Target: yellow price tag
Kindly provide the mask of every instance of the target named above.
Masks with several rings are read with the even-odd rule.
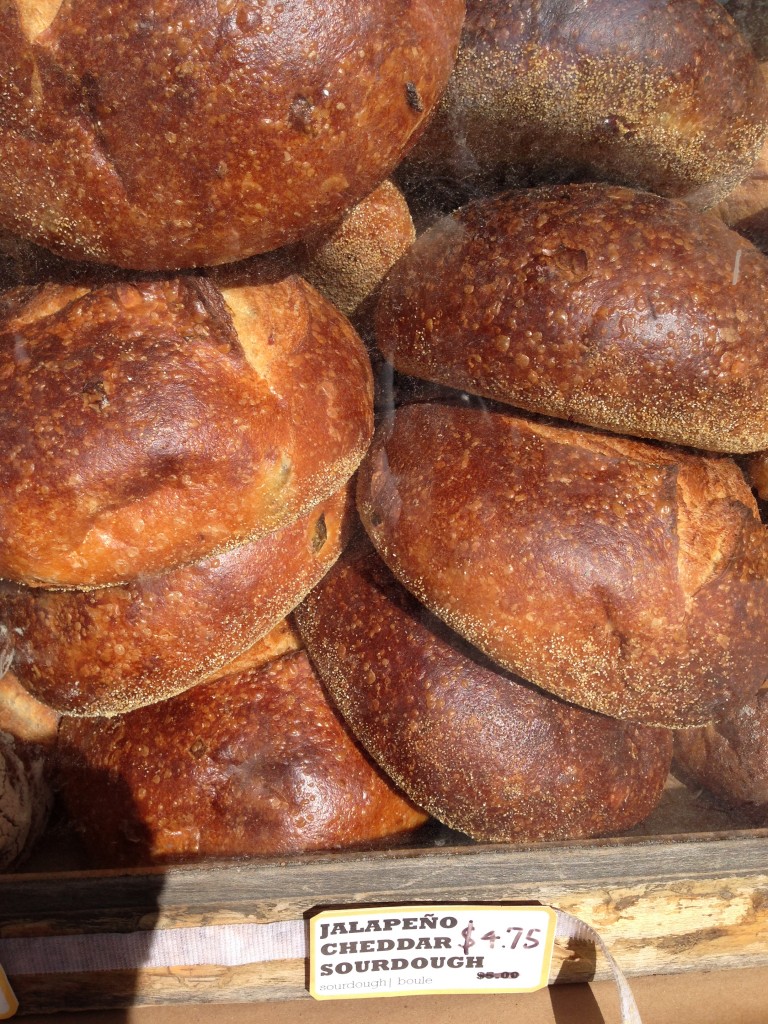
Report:
[[[531,992],[547,985],[555,936],[556,912],[547,906],[439,904],[432,906],[399,906],[322,911],[310,919],[310,994],[316,999],[349,999],[424,994]]]

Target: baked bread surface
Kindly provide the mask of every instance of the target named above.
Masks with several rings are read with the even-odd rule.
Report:
[[[763,317],[768,300],[768,260],[752,244],[712,216],[693,213],[686,204],[615,186],[593,184],[524,190],[478,201],[437,222],[394,267],[383,284],[376,313],[376,342],[398,371],[542,413],[614,431],[733,454],[768,448],[768,347]]]
[[[706,789],[728,807],[740,809],[761,825],[768,824],[768,687],[763,686],[752,699],[726,717],[699,729],[681,730],[675,734],[674,751],[675,769],[690,787]]]
[[[338,489],[353,473],[373,433],[371,368],[360,339],[334,307],[300,278],[291,276],[239,286],[219,286],[200,276],[87,286],[48,285],[11,290],[0,299],[0,442],[6,455],[0,468],[0,577],[27,585],[87,587],[117,583],[184,564],[287,525]]]
[[[348,539],[352,522],[352,491],[349,484],[337,494],[317,505],[308,515],[274,533],[157,576],[143,576],[127,583],[85,591],[73,590],[54,591],[0,583],[0,617],[7,625],[14,646],[13,669],[29,692],[57,711],[71,715],[110,716],[170,697],[203,680],[249,648],[288,614],[330,567]]]
[[[751,698],[768,674],[768,547],[752,495],[734,461],[524,418],[499,410],[423,403],[397,409],[389,431],[382,430],[358,474],[358,507],[368,534],[394,575],[435,613],[495,661],[562,698],[603,713],[648,724],[679,727],[706,723]]]
[[[659,801],[671,760],[672,734],[599,715],[562,702],[490,663],[422,607],[395,580],[367,544],[348,551],[296,611],[297,624],[315,664],[347,722],[369,752],[406,793],[438,819],[476,839],[503,842],[578,838],[622,831],[642,820]]]
[[[304,651],[295,651],[250,670],[241,659],[239,671],[191,689],[171,699],[113,718],[63,718],[60,732],[59,771],[66,808],[96,863],[107,866],[289,853],[354,846],[405,833],[421,825],[427,817],[399,793],[359,748],[327,699]]]
[[[471,0],[452,77],[426,132],[405,163],[403,179],[414,192],[445,187],[465,197],[505,187],[577,180],[609,181],[684,199],[701,209],[715,204],[744,177],[757,155],[768,126],[768,96],[750,46],[717,0],[557,0]]]
[[[277,248],[334,219],[386,177],[418,134],[451,72],[465,9],[462,0],[391,0],[361,5],[354,0],[239,3],[231,0],[120,0],[106,5],[99,0],[12,0],[4,6],[4,29],[0,47],[0,86],[5,97],[0,113],[0,221],[4,227],[69,257],[150,270],[220,264]]]

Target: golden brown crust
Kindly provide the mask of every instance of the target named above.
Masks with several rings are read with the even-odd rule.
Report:
[[[470,0],[455,69],[429,128],[407,162],[406,181],[445,179],[461,184],[465,196],[510,185],[572,180],[611,181],[685,199],[704,209],[714,204],[742,179],[756,157],[768,126],[766,91],[749,45],[716,0],[583,0]]]
[[[415,240],[415,229],[405,197],[391,181],[385,181],[346,214],[342,220],[331,229],[304,240],[298,248],[299,272],[347,316],[353,318],[360,305],[373,291],[396,261],[405,253]]]
[[[611,430],[719,451],[746,452],[768,447],[768,343],[763,325],[768,298],[768,261],[754,246],[713,217],[694,214],[686,204],[613,186],[575,185],[523,191],[477,202],[436,223],[392,270],[383,285],[376,315],[377,343],[399,371],[497,399],[522,408]]]
[[[365,526],[382,557],[400,581],[446,622],[500,664],[565,699],[603,713],[648,724],[677,727],[704,724],[750,698],[768,675],[768,539],[747,484],[733,461],[525,419],[498,411],[424,404],[397,409],[391,436],[378,439],[358,476],[358,504]]]
[[[408,596],[367,546],[346,553],[295,613],[304,641],[337,705],[367,750],[413,799],[441,821],[480,840],[503,841],[556,840],[591,836],[626,830],[642,820],[659,801],[669,769],[672,745],[670,732],[617,721],[556,700],[489,663]]]
[[[347,540],[351,525],[351,488],[347,488],[315,507],[309,515],[272,534],[159,576],[143,576],[126,584],[87,591],[51,591],[0,584],[0,618],[7,624],[14,647],[14,670],[29,691],[46,704],[68,715],[112,716],[172,696],[205,679],[247,649],[291,611],[334,562]]]
[[[5,100],[0,111],[0,208],[3,226],[71,257],[146,269],[187,267],[228,262],[281,246],[333,220],[386,177],[418,134],[450,74],[464,13],[462,0],[422,0],[324,4],[316,0],[245,5],[226,0],[171,0],[161,6],[151,0],[124,0],[107,6],[98,0],[70,0],[38,20],[31,15],[37,0],[13,0],[4,8],[4,29],[0,45],[0,86]]]
[[[736,807],[761,824],[768,824],[768,687],[764,686],[742,707],[723,719],[699,729],[681,730],[675,734],[674,754],[676,771],[689,786],[706,789],[729,807]]]
[[[205,683],[167,701],[110,719],[63,718],[60,734],[60,778],[66,807],[98,866],[110,866],[285,853],[356,846],[412,830],[424,822],[427,817],[396,791],[362,752],[331,707],[304,651],[286,655],[264,667]]]
[[[206,678],[205,682],[210,682],[223,677],[264,667],[286,654],[302,650],[304,645],[291,617],[282,620],[251,647]]]
[[[12,672],[7,672],[0,680],[0,731],[10,734],[23,743],[32,743],[49,748],[55,745],[60,715],[53,709],[33,697]]]
[[[120,582],[187,563],[289,524],[339,488],[353,474],[373,431],[371,368],[361,341],[337,310],[298,276],[221,289],[205,278],[191,276],[164,280],[123,282],[92,288],[79,285],[20,288],[3,294],[0,313],[0,442],[6,455],[0,468],[0,576],[28,585],[87,587]]]

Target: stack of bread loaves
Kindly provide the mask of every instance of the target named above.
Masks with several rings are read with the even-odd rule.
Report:
[[[750,487],[733,457],[768,449],[768,346],[761,326],[768,293],[768,260],[705,209],[720,201],[749,172],[768,133],[768,91],[754,54],[718,0],[468,0],[445,0],[382,0],[376,5],[168,0],[12,2],[0,53],[0,230],[25,239],[1,245],[18,259],[0,303],[0,618],[13,642],[13,671],[30,693],[61,716],[56,770],[67,809],[99,865],[311,850],[376,841],[415,829],[430,814],[480,840],[510,841],[594,836],[630,829],[656,806],[672,760],[673,734],[740,711],[768,677],[768,544]],[[410,402],[379,386],[383,414],[375,435],[371,361],[347,316],[376,339],[373,362]],[[46,281],[30,281],[28,246],[50,248]],[[402,184],[424,230],[414,242],[409,212],[388,176]]]
[[[584,10],[535,0],[471,4],[455,74],[437,115],[401,174],[411,194],[421,199],[440,180],[491,193],[435,221],[385,278],[374,315],[376,342],[401,382],[358,476],[357,504],[373,550],[351,549],[295,612],[301,633],[330,690],[367,748],[405,790],[437,817],[482,839],[560,838],[621,830],[646,815],[661,791],[674,730],[685,732],[748,707],[768,674],[768,541],[752,492],[733,456],[768,447],[768,348],[762,324],[768,299],[768,260],[744,238],[694,207],[711,204],[745,174],[765,135],[767,103],[756,62],[723,9],[709,2],[588,4]],[[713,60],[747,85],[716,104],[706,100]],[[501,181],[585,176],[624,181],[558,184],[494,194]],[[664,52],[678,62],[669,77],[648,73]],[[629,67],[625,94],[615,91],[619,63]],[[713,127],[732,100],[742,106]],[[558,73],[572,89],[550,90]]]
[[[91,845],[126,863],[346,845],[414,828],[426,820],[361,752],[326,702],[306,660],[281,622],[337,558],[350,533],[352,479],[373,432],[372,375],[367,353],[345,316],[295,271],[300,268],[331,292],[325,269],[361,236],[349,208],[382,182],[417,138],[451,71],[464,13],[463,3],[383,2],[362,13],[351,5],[225,3],[52,3],[11,0],[0,50],[0,225],[6,289],[0,297],[0,436],[6,456],[0,471],[0,618],[13,642],[13,670],[28,692],[64,719],[57,764],[70,811],[87,833],[92,829],[81,798],[101,791],[117,833]],[[389,266],[413,228],[395,188],[385,184],[364,204],[366,224],[398,207],[398,229],[375,246]],[[374,279],[362,274],[336,301],[351,315]],[[196,831],[178,823],[182,806],[199,819]],[[257,644],[276,627],[283,640]],[[228,820],[239,806],[242,828]]]

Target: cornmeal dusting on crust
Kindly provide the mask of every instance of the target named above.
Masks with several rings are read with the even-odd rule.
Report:
[[[660,797],[671,758],[671,734],[613,720],[561,702],[491,664],[423,608],[397,584],[366,544],[351,548],[296,611],[296,619],[311,656],[340,709],[362,743],[403,790],[441,821],[480,840],[513,841],[574,838],[605,834],[630,827],[648,814]]]
[[[415,230],[405,198],[392,182],[386,181],[349,211],[332,230],[304,241],[299,255],[302,274],[346,315],[352,317],[389,270],[415,241]]]
[[[764,311],[768,302],[768,261],[753,245],[712,217],[694,214],[684,203],[614,186],[593,184],[523,190],[472,203],[427,230],[385,279],[375,315],[377,345],[398,371],[532,411],[605,429],[716,451],[747,452],[768,448],[768,343],[764,329]]]
[[[349,485],[314,508],[307,517],[257,540],[156,577],[145,576],[129,583],[90,591],[48,591],[0,583],[0,616],[8,623],[14,642],[14,669],[32,695],[64,714],[83,716],[112,716],[175,695],[221,671],[247,648],[253,657],[264,643],[251,647],[295,606],[338,558],[352,529],[352,497]],[[323,544],[316,543],[318,523],[322,522]],[[0,682],[0,723],[2,719],[2,686]]]
[[[710,0],[684,0],[673,5],[660,0],[592,0],[580,6],[549,0],[470,0],[457,61],[446,91],[425,134],[404,165],[408,181],[452,180],[464,193],[495,191],[501,182],[511,186],[571,180],[611,181],[671,196],[681,196],[703,209],[716,203],[743,178],[756,157],[768,128],[768,101],[755,57],[722,9]]]
[[[391,435],[375,443],[358,476],[358,506],[367,532],[394,575],[431,610],[498,663],[566,699],[604,713],[652,725],[679,727],[704,724],[748,699],[768,675],[768,638],[763,627],[768,608],[768,541],[747,485],[731,460],[534,422],[503,412],[424,403],[397,410]]]

